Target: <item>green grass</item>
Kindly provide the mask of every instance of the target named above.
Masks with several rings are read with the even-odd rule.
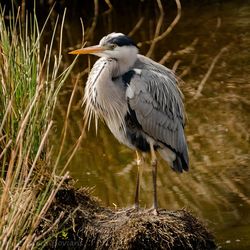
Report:
[[[24,23],[21,19],[20,11],[13,8],[10,13],[6,13],[1,5],[0,7],[0,125],[0,232],[0,249],[17,249],[37,248],[43,243],[49,240],[49,233],[52,229],[47,227],[42,235],[37,235],[36,230],[41,223],[46,224],[43,220],[45,215],[67,174],[59,178],[54,174],[57,166],[52,160],[49,136],[53,128],[53,114],[59,90],[69,75],[74,63],[65,69],[61,64],[62,56],[62,44],[64,15],[60,24],[57,19],[49,44],[41,49],[41,43],[44,27],[39,29],[35,13],[28,14]],[[54,54],[53,47],[54,39],[57,32],[60,37],[59,51]]]

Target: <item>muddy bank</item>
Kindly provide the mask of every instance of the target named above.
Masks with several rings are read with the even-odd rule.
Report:
[[[49,234],[43,237],[53,237],[53,241],[46,245],[46,249],[200,249],[215,249],[215,244],[212,234],[208,232],[204,225],[188,212],[184,210],[172,211],[168,211],[164,209],[160,210],[158,216],[153,215],[149,210],[141,210],[138,212],[132,209],[126,209],[114,211],[101,206],[96,198],[92,197],[90,193],[87,189],[80,189],[76,190],[70,186],[59,191],[54,202],[46,216],[46,220],[40,226],[37,234],[44,233],[42,228],[50,226],[53,228]],[[59,226],[54,229],[52,224],[57,220],[60,220]],[[65,218],[68,218],[65,223]]]

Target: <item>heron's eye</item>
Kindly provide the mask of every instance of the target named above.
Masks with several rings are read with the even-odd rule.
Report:
[[[116,48],[118,46],[115,44],[110,44],[110,49],[112,49],[112,50]]]

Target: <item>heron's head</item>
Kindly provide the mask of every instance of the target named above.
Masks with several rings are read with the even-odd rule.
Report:
[[[101,57],[113,58],[119,60],[119,59],[123,59],[130,58],[137,55],[138,51],[138,49],[136,45],[132,39],[125,35],[121,33],[111,33],[101,39],[98,45],[76,50],[69,52],[71,54],[92,54]]]

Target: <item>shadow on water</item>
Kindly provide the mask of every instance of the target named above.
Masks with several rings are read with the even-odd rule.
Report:
[[[249,28],[250,18],[250,5],[248,0],[243,4],[231,1],[218,4],[216,0],[213,4],[205,5],[193,4],[183,6],[182,17],[177,26],[167,38],[158,43],[152,57],[158,61],[170,50],[170,56],[164,64],[170,68],[175,67],[186,83],[180,86],[184,94],[188,119],[186,128],[186,132],[189,148],[191,167],[190,172],[180,175],[173,172],[164,162],[160,161],[158,177],[159,203],[162,208],[175,209],[186,207],[207,222],[215,234],[222,249],[249,249],[250,245],[250,184],[249,128],[250,124],[249,114],[250,106],[250,72],[249,68],[250,56],[250,32]],[[76,186],[87,186],[94,187],[94,195],[98,196],[106,206],[125,207],[132,205],[135,188],[136,169],[134,160],[135,153],[117,142],[106,127],[101,123],[96,137],[94,125],[90,130],[68,167],[72,177],[78,180]],[[110,11],[101,10],[94,31],[91,44],[96,43],[102,36],[113,31],[128,33],[133,29],[138,21],[143,18],[141,26],[133,36],[135,41],[144,41],[153,36],[159,13],[154,4],[152,11],[145,11],[138,5],[136,10],[138,14],[132,13],[130,9],[117,9]],[[80,104],[86,75],[84,75],[79,85],[69,118],[69,125],[64,152],[66,162],[68,149],[72,147],[81,133],[83,111]],[[69,9],[70,18],[66,18],[66,28],[65,32],[67,39],[65,53],[70,46],[75,48],[80,46],[82,40],[80,19],[72,18],[72,14]],[[61,94],[56,115],[57,125],[57,131],[56,136],[60,136],[73,83],[69,82]],[[146,207],[151,206],[152,188],[150,167],[146,165],[144,169],[141,194],[141,206]],[[212,73],[201,90],[201,94],[196,100],[194,97],[206,73],[221,49],[228,46],[227,50],[223,53],[215,64]],[[175,16],[174,4],[169,10],[166,6],[166,11],[163,24],[164,30]],[[75,75],[87,66],[88,57],[80,57],[75,70]],[[142,54],[146,53],[149,45],[143,44],[140,50]],[[83,17],[83,21],[91,25],[91,19]],[[67,55],[65,60],[73,60]],[[91,57],[92,64],[96,58]]]

